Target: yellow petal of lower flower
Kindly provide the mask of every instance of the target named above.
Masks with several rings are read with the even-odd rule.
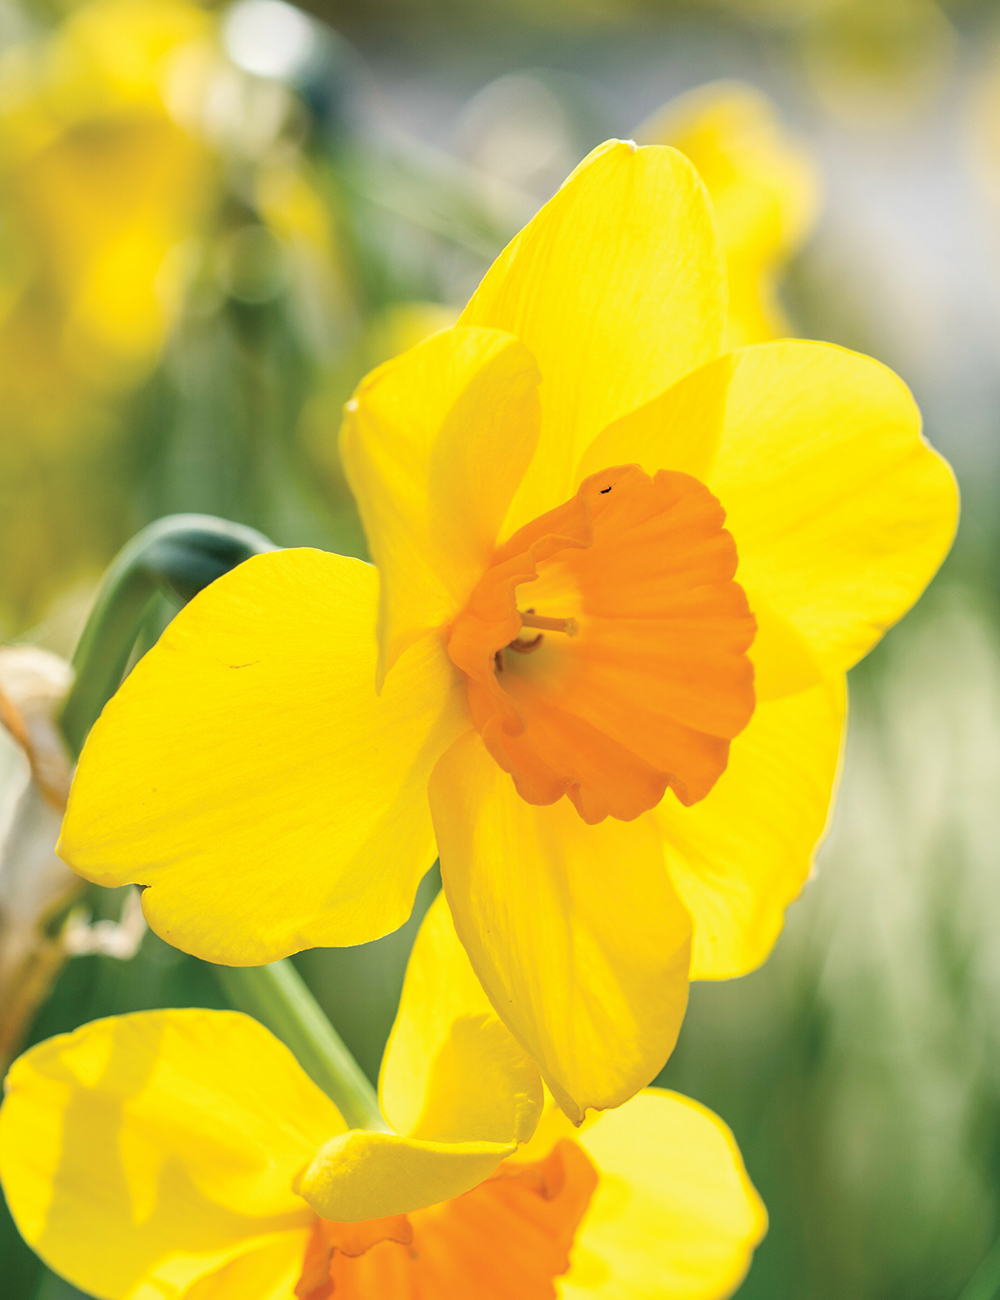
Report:
[[[725,274],[707,195],[691,164],[673,149],[612,141],[592,153],[493,264],[459,321],[502,330],[521,338],[536,359],[542,372],[542,434],[537,453],[504,526],[507,534],[571,496],[573,467],[591,439],[604,427],[718,352],[725,320]]]
[[[489,562],[503,518],[535,449],[539,431],[538,368],[526,347],[508,334],[476,328],[455,328],[437,334],[374,371],[361,384],[347,407],[340,441],[344,467],[359,506],[372,556],[380,571],[380,679],[412,641],[456,615]]]
[[[146,1294],[178,1297],[195,1279],[219,1269],[258,1241],[308,1228],[310,1215],[292,1189],[292,1179],[319,1146],[346,1126],[331,1101],[310,1081],[286,1048],[254,1020],[236,1013],[192,1009],[146,1012],[94,1022],[33,1047],[12,1066],[0,1115],[0,1175],[9,1207],[22,1235],[49,1266],[84,1290],[114,1300]]]
[[[439,640],[430,637],[408,650],[380,697],[375,694],[377,571],[361,562],[308,549],[257,556],[214,583],[185,607],[109,703],[87,741],[72,789],[59,852],[79,873],[104,885],[146,884],[142,906],[151,926],[172,944],[209,960],[236,965],[261,964],[307,947],[359,943],[397,928],[409,914],[417,884],[436,856],[425,791],[429,772],[441,751],[467,723],[464,692]]]
[[[183,1292],[183,1300],[291,1300],[295,1287],[302,1272],[303,1260],[312,1229],[308,1226],[292,1232],[287,1232],[255,1244],[214,1272],[203,1277]]]
[[[687,809],[669,795],[653,813],[662,828],[670,876],[694,923],[692,978],[728,978],[752,971],[768,956],[781,930],[786,906],[798,895],[808,875],[814,850],[825,828],[839,760],[846,705],[845,682],[839,678],[799,694],[759,705],[748,727],[732,744],[728,768],[705,800]]]
[[[803,688],[852,667],[917,599],[949,550],[957,518],[957,490],[949,466],[920,436],[920,415],[906,387],[889,369],[870,359],[828,344],[788,341],[745,347],[694,372],[631,416],[607,428],[594,442],[580,467],[580,476],[597,465],[638,462],[646,472],[682,468],[702,479],[722,504],[741,559],[737,575],[754,612],[761,607],[761,628],[750,653],[757,669],[758,699],[774,698]],[[681,416],[690,411],[697,459],[684,441]],[[713,455],[702,455],[711,440]]]
[[[600,1172],[600,1179],[574,1246],[569,1274],[559,1282],[562,1300],[584,1300],[596,1294],[606,1300],[717,1300],[732,1293],[748,1270],[753,1250],[767,1230],[766,1212],[748,1177],[731,1132],[716,1115],[692,1100],[663,1090],[650,1088],[619,1109],[602,1114],[580,1132],[578,1140]]]
[[[672,1049],[687,1005],[690,921],[665,872],[661,839],[650,815],[628,823],[610,819],[588,827],[567,799],[548,806],[528,805],[485,749],[477,733],[470,733],[455,743],[435,768],[430,789],[444,885],[457,931],[494,1008],[535,1061],[560,1104],[574,1120],[588,1107],[618,1106],[658,1073]]]
[[[397,1132],[416,1138],[440,1142],[486,1141],[503,1143],[522,1142],[531,1138],[543,1104],[542,1083],[537,1068],[497,1017],[457,937],[444,894],[440,895],[426,914],[409,959],[399,1010],[383,1059],[379,1090],[383,1113]]]
[[[424,1141],[394,1134],[353,1130],[329,1141],[317,1153],[296,1182],[296,1189],[322,1218],[340,1222],[355,1222],[404,1214],[451,1199],[472,1189],[491,1175],[502,1160],[516,1148],[514,1143],[477,1142],[451,1143]]]

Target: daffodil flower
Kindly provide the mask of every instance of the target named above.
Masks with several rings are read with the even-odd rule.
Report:
[[[379,1098],[396,1133],[349,1130],[336,1109],[268,1030],[237,1012],[160,1010],[98,1021],[34,1047],[13,1065],[0,1118],[0,1178],[23,1236],[54,1270],[101,1300],[293,1300],[371,1300],[467,1300],[543,1300],[558,1293],[569,1300],[611,1292],[625,1300],[712,1300],[729,1294],[741,1280],[767,1220],[730,1134],[714,1115],[683,1097],[653,1089],[576,1132],[552,1105],[540,1119],[542,1084],[538,1071],[495,1016],[457,940],[442,896],[425,919],[408,970],[400,1010],[383,1062]]]
[[[806,146],[785,129],[772,102],[755,87],[732,80],[701,85],[663,106],[637,130],[640,142],[674,145],[692,161],[708,188],[727,265],[729,300],[725,341],[728,348],[766,341],[788,333],[787,322],[776,292],[780,273],[805,240],[816,220],[821,190],[819,171]]]
[[[720,354],[727,290],[709,202],[694,169],[676,150],[611,142],[593,153],[492,266],[459,322],[370,374],[348,406],[341,447],[376,566],[304,548],[253,558],[193,599],[128,678],[93,730],[78,768],[59,851],[80,873],[105,885],[141,882],[149,925],[176,946],[222,964],[259,964],[310,946],[358,944],[394,929],[408,916],[418,882],[437,856],[456,928],[491,1002],[571,1118],[624,1102],[655,1076],[671,1051],[684,1013],[689,978],[723,978],[750,971],[768,955],[826,822],[845,716],[844,674],[913,603],[947,551],[956,522],[956,491],[949,468],[921,439],[919,413],[901,380],[876,362],[824,343],[774,342]]]

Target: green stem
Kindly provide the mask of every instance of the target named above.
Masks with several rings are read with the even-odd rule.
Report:
[[[77,758],[92,726],[120,684],[141,633],[160,593],[185,603],[208,584],[251,556],[277,549],[263,534],[244,526],[205,515],[176,515],[161,519],[140,532],[121,551],[108,570],[72,660],[77,674],[60,720],[69,749]],[[350,1127],[386,1130],[374,1090],[290,961],[286,959],[262,967],[214,967],[220,983],[233,1006],[254,1016],[287,1044],[311,1078],[331,1097]]]
[[[374,1089],[334,1029],[292,963],[285,959],[264,966],[252,967],[216,967],[216,975],[227,997],[236,1008],[249,1014],[266,1026],[290,1048],[306,1072],[336,1105],[349,1127],[387,1131]]]
[[[968,1282],[959,1295],[958,1300],[994,1300],[1000,1292],[1000,1237],[993,1244]]]
[[[72,756],[78,757],[89,730],[121,682],[137,640],[160,592],[186,602],[206,585],[253,555],[277,549],[272,542],[256,530],[208,515],[168,515],[142,530],[126,545],[109,567],[73,657],[76,679],[63,708],[60,723]]]

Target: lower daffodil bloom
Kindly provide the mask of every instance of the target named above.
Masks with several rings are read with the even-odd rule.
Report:
[[[176,946],[222,964],[258,964],[309,946],[359,944],[400,926],[436,854],[456,928],[490,1000],[571,1118],[624,1102],[658,1073],[677,1039],[690,978],[723,978],[750,971],[768,955],[825,825],[838,762],[845,705],[844,674],[914,602],[949,548],[958,500],[949,467],[921,440],[919,414],[904,384],[880,364],[837,347],[807,342],[768,343],[720,354],[727,292],[708,198],[692,166],[674,149],[613,142],[595,150],[493,265],[459,322],[370,374],[348,406],[341,448],[377,566],[302,548],[253,558],[193,599],[123,684],[89,737],[71,794],[60,852],[82,874],[107,886],[139,881],[149,925]]]
[[[401,1135],[347,1130],[337,1110],[269,1031],[241,1014],[198,1010],[154,1011],[98,1021],[32,1048],[13,1066],[0,1116],[0,1175],[12,1213],[24,1237],[54,1270],[101,1300],[326,1300],[467,1300],[538,1300],[613,1295],[624,1300],[714,1300],[736,1289],[765,1226],[765,1215],[726,1127],[704,1107],[655,1089],[576,1131],[553,1106],[537,1125],[542,1094],[539,1073],[494,1015],[457,941],[442,897],[421,928],[382,1071],[380,1102]]]

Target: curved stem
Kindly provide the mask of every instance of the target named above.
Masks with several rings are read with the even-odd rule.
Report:
[[[293,964],[287,958],[267,965],[255,967],[215,967],[216,975],[226,995],[236,1008],[249,1014],[266,1026],[290,1048],[306,1072],[335,1104],[350,1128],[389,1131],[380,1111],[376,1092],[334,1029]]]
[[[141,531],[125,546],[108,569],[73,657],[76,679],[63,708],[60,724],[73,758],[78,757],[89,730],[121,682],[136,643],[158,594],[165,593],[184,603],[204,587],[249,557],[278,548],[257,530],[210,516],[189,514],[164,517]]]

